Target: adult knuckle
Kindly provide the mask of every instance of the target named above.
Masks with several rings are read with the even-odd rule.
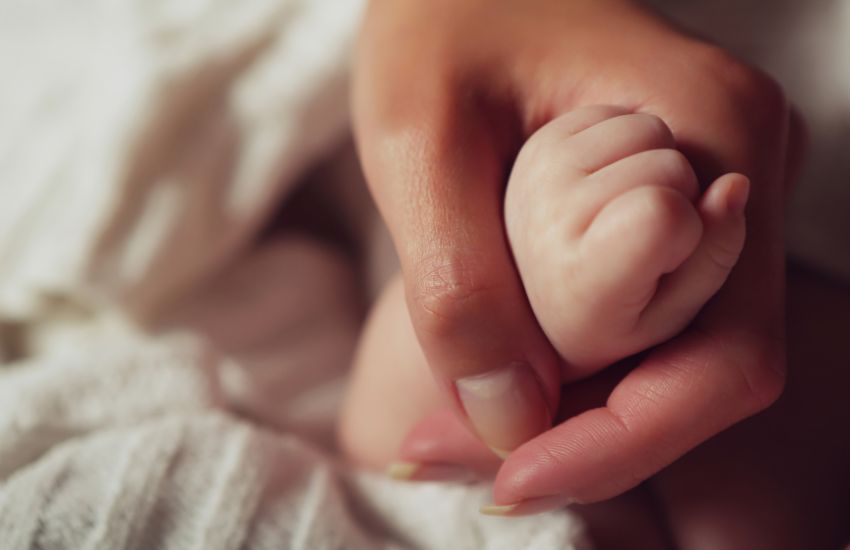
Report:
[[[739,63],[732,66],[731,74],[733,77],[732,82],[741,97],[753,106],[757,105],[766,106],[774,111],[778,111],[785,106],[786,100],[783,89],[776,80],[760,70],[744,64]]]
[[[706,57],[709,68],[707,72],[720,82],[724,89],[737,104],[739,112],[751,123],[775,128],[785,124],[788,115],[789,105],[786,95],[781,85],[773,78],[766,73],[737,59],[726,51],[716,47],[708,47]]]
[[[741,77],[735,88],[738,97],[752,121],[760,126],[776,129],[785,125],[788,114],[788,103],[783,90],[777,82],[763,73],[752,69],[747,71]]]
[[[473,260],[453,255],[439,254],[429,258],[421,264],[415,275],[410,298],[412,303],[414,316],[420,328],[434,335],[447,335],[456,331],[468,321],[475,298],[490,288]]]

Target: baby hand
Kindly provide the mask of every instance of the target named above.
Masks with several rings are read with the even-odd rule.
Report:
[[[526,142],[517,159],[509,181],[505,203],[505,220],[510,244],[532,308],[546,335],[567,363],[565,378],[578,378],[671,338],[684,328],[723,284],[742,251],[745,237],[744,211],[750,187],[746,176],[728,173],[715,181],[702,194],[692,166],[678,150],[670,129],[657,117],[612,107],[590,107],[573,111],[543,126]]]

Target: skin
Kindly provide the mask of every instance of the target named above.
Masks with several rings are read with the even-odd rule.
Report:
[[[850,343],[846,337],[846,327],[850,325],[850,288],[793,265],[789,273],[789,357],[793,382],[774,407],[739,424],[698,447],[633,490],[600,503],[571,507],[586,520],[596,549],[647,550],[678,548],[682,550],[840,548],[850,540],[850,479],[846,466],[850,459],[847,395],[850,391]],[[455,468],[422,469],[412,479],[465,480],[473,472],[480,478],[491,478],[502,462],[471,434],[452,412],[430,373],[404,308],[402,281],[397,278],[387,289],[372,312],[361,343],[350,392],[341,421],[341,444],[351,458],[366,467],[379,468],[400,457],[413,464],[453,464]],[[629,364],[562,387],[565,403],[558,417],[568,417],[602,399]],[[397,365],[388,377],[376,364]],[[415,386],[416,392],[398,390]]]
[[[505,198],[505,223],[513,257],[537,321],[563,361],[562,382],[582,378],[614,363],[663,342],[681,331],[723,284],[737,260],[745,239],[744,209],[750,184],[743,175],[731,174],[719,178],[702,194],[689,161],[677,150],[670,129],[657,117],[605,106],[594,106],[567,113],[539,129],[521,149],[511,175]]]
[[[622,0],[449,1],[375,0],[367,13],[357,53],[353,97],[355,133],[366,176],[401,258],[406,300],[414,332],[441,391],[460,418],[493,446],[513,451],[499,469],[494,488],[496,504],[511,504],[555,494],[582,502],[600,501],[628,491],[715,434],[769,406],[780,396],[786,379],[783,312],[784,280],[781,213],[785,183],[798,156],[797,138],[782,91],[768,78],[715,47],[685,35],[635,3]],[[619,380],[603,402],[562,421],[551,413],[559,409],[562,362],[536,321],[510,256],[501,211],[506,175],[522,143],[543,124],[580,106],[614,104],[630,111],[656,115],[669,124],[677,148],[685,154],[703,187],[724,173],[743,173],[751,180],[747,244],[727,284],[682,334],[655,349]],[[510,365],[523,370],[509,417],[519,419],[501,430],[476,426],[458,397],[458,381],[505,370]]]
[[[664,341],[683,329],[727,278],[743,247],[748,183],[743,176],[732,174],[720,178],[701,195],[691,166],[675,148],[669,129],[657,117],[633,114],[619,108],[595,106],[568,113],[538,130],[521,150],[511,175],[505,200],[506,224],[513,255],[535,314],[550,341],[565,359],[561,384],[581,380],[610,365]],[[351,456],[373,466],[387,452],[379,442],[386,437],[386,423],[399,441],[397,426],[411,426],[444,400],[422,389],[435,386],[422,367],[425,363],[397,282],[391,284],[363,336],[341,432]],[[412,375],[403,365],[414,365]]]

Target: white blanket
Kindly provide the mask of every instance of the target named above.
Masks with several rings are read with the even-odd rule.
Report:
[[[401,483],[347,468],[333,455],[333,422],[362,313],[361,275],[343,252],[301,235],[257,239],[309,167],[331,154],[347,137],[347,63],[362,7],[360,0],[180,0],[65,1],[61,0],[0,0],[0,264],[0,359],[8,358],[0,373],[0,548],[569,548],[583,545],[581,523],[565,511],[509,521],[479,516],[477,506],[488,498],[488,487]],[[793,63],[737,45],[783,74],[819,124],[814,134],[821,152],[850,126],[850,80],[835,68],[840,42],[810,45],[806,38],[850,17],[846,2],[822,0],[803,26],[760,25],[763,36],[780,36],[822,62],[807,69],[820,84],[795,88]],[[801,207],[820,211],[814,227],[797,220],[796,252],[839,273],[850,273],[850,259],[835,258],[835,246],[848,243],[831,228],[842,220],[834,204],[849,203],[847,192],[827,178]],[[340,169],[320,173],[347,193],[358,176],[349,159],[336,156]],[[680,16],[710,23],[697,2],[681,2]],[[355,225],[370,235],[374,220],[361,205]],[[835,42],[849,34],[832,32]]]
[[[223,411],[200,366],[215,369],[222,365],[205,347],[179,338],[147,343],[113,329],[106,344],[102,335],[78,336],[81,349],[16,367],[0,378],[0,477],[0,543],[4,549],[33,548],[103,549],[124,548],[214,549],[341,548],[570,548],[580,529],[562,513],[508,522],[480,516],[475,510],[487,497],[487,487],[403,484],[375,475],[349,472],[305,436],[262,427]]]

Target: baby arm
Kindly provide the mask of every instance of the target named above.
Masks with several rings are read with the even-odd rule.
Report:
[[[374,468],[384,467],[397,456],[400,443],[414,424],[444,405],[443,397],[436,385],[415,335],[404,301],[404,291],[401,277],[395,277],[386,287],[374,306],[365,325],[355,357],[346,400],[340,416],[339,439],[343,451],[359,465]]]

